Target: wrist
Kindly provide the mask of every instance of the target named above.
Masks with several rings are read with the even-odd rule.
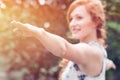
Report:
[[[31,32],[35,35],[39,35],[37,34],[41,35],[46,31],[42,28],[37,27],[29,24],[24,24],[30,31]]]
[[[45,32],[46,31],[42,28],[40,28],[36,27],[33,32],[35,37],[39,37],[39,38],[43,36],[44,36]]]

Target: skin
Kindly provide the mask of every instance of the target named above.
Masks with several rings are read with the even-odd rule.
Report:
[[[74,62],[79,66],[80,70],[84,72],[88,75],[91,76],[95,76],[100,74],[102,67],[104,55],[100,48],[97,46],[91,46],[86,43],[93,41],[97,41],[96,32],[96,26],[95,22],[93,22],[90,15],[87,11],[85,7],[86,6],[78,6],[78,7],[74,9],[70,16],[71,16],[70,22],[69,24],[69,28],[74,38],[78,39],[82,42],[77,44],[72,44],[67,41],[63,38],[54,34],[50,33],[46,31],[42,28],[39,28],[29,24],[25,24],[18,22],[14,21],[10,24],[15,27],[14,28],[13,31],[15,32],[19,32],[19,31],[23,33],[25,37],[26,36],[32,36],[36,38],[42,43],[44,47],[50,51],[53,55],[70,60]],[[57,47],[56,45],[57,43]],[[52,42],[54,43],[51,43]],[[109,64],[109,61],[108,62]]]
[[[78,6],[78,7],[74,9],[72,13],[71,13],[69,26],[70,30],[71,31],[74,38],[78,39],[82,42],[89,42],[93,40],[93,41],[97,41],[96,32],[96,24],[92,21],[91,16],[87,11],[86,12],[85,6]]]
[[[115,71],[116,67],[116,66],[112,60],[108,59],[106,61],[106,70],[114,69]]]

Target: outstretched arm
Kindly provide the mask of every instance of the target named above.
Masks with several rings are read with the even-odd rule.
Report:
[[[78,64],[89,64],[87,63],[91,64],[87,61],[91,61],[92,65],[93,64],[95,63],[98,67],[99,66],[98,62],[102,63],[100,62],[102,62],[101,58],[102,59],[101,51],[98,47],[94,46],[91,46],[85,43],[73,44],[75,45],[71,44],[63,38],[57,35],[50,33],[46,31],[42,28],[39,28],[35,26],[28,24],[24,24],[19,22],[13,21],[12,23],[12,27],[13,25],[15,29],[13,30],[17,32],[16,30],[20,30],[22,33],[26,35],[27,34],[28,36],[28,34],[35,37],[36,38],[41,42],[41,44],[53,54],[56,56],[57,56],[73,61]]]
[[[63,56],[61,55],[65,54],[66,50],[66,44],[68,44],[68,42],[64,39],[61,37],[54,34],[52,34],[46,31],[42,28],[39,28],[35,26],[28,24],[24,24],[20,22],[15,21],[11,22],[12,26],[14,26],[14,31],[18,32],[16,31],[18,30],[22,32],[23,35],[24,33],[23,37],[25,35],[29,35],[33,36],[39,40],[44,46],[46,48],[52,53],[57,56]]]

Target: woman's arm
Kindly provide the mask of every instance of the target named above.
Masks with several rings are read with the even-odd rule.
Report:
[[[65,48],[67,48],[66,44],[69,44],[65,39],[57,35],[47,32],[44,30],[42,32],[40,31],[36,32],[35,35],[38,40],[42,43],[45,48],[46,48],[53,54],[60,57],[64,55],[65,55],[67,49]]]
[[[53,54],[57,56],[63,56],[61,55],[65,54],[66,50],[66,44],[69,44],[65,39],[57,35],[53,34],[50,33],[46,31],[42,28],[39,28],[35,26],[29,24],[25,24],[15,21],[14,21],[11,23],[13,28],[15,29],[13,29],[16,33],[18,31],[22,33],[23,37],[24,36],[28,35],[33,36],[39,40],[45,48],[46,48]]]
[[[98,62],[100,60],[101,62],[102,55],[98,53],[101,53],[100,49],[95,46],[91,46],[85,43],[73,44],[71,44],[63,38],[57,35],[50,33],[46,31],[42,28],[39,28],[29,24],[24,24],[19,22],[13,21],[12,23],[12,27],[13,26],[16,28],[18,28],[18,30],[22,31],[23,34],[28,34],[35,37],[36,38],[41,42],[41,44],[53,54],[56,56],[63,57],[61,58],[66,58],[66,59],[74,61],[75,63],[82,64],[86,64],[90,63],[87,61],[91,61],[92,64],[94,62],[97,63],[96,60],[96,58]]]

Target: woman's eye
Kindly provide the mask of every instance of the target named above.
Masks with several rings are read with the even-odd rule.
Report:
[[[77,18],[78,20],[82,19],[82,17],[78,16]]]

